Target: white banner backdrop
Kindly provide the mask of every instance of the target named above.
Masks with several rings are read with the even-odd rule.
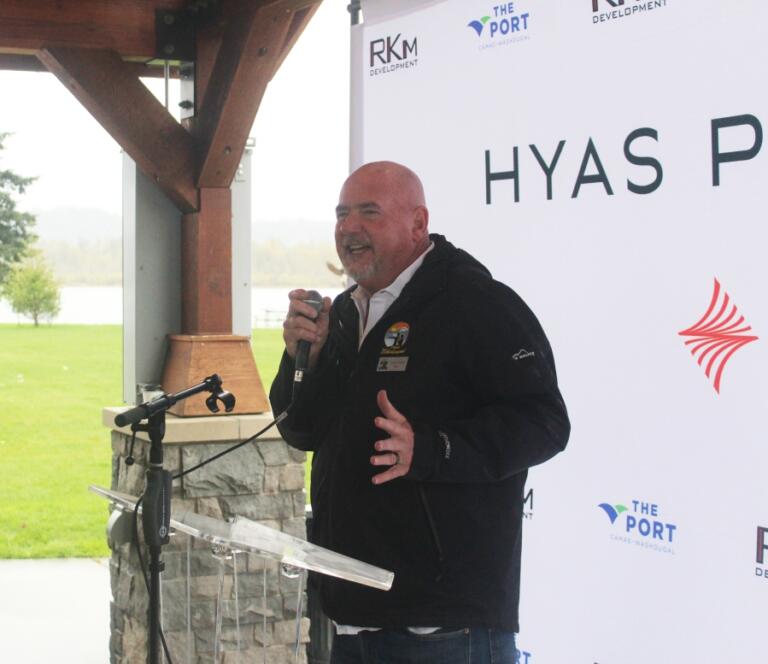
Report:
[[[759,1],[585,0],[558,3],[523,0],[497,5],[481,0],[446,0],[387,15],[384,2],[362,4],[376,17],[353,29],[352,164],[389,158],[409,165],[424,178],[433,229],[474,254],[533,307],[550,338],[574,429],[568,451],[530,474],[524,546],[520,662],[526,664],[764,663],[768,601],[768,443],[765,424],[768,317],[765,213],[768,154],[761,143],[768,120],[768,4]]]

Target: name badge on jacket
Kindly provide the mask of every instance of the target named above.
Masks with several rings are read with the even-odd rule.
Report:
[[[402,372],[406,370],[409,357],[380,357],[377,366],[377,372]]]

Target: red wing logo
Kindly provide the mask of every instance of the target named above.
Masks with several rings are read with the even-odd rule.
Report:
[[[745,334],[753,329],[745,321],[744,316],[739,314],[736,305],[731,304],[729,295],[723,291],[721,296],[721,284],[715,279],[712,300],[704,316],[696,323],[687,329],[680,331],[679,335],[690,338],[684,342],[690,348],[691,354],[696,357],[699,365],[704,367],[706,375],[709,379],[714,371],[713,387],[719,395],[722,374],[726,364],[735,352],[747,344],[758,339],[755,335]]]

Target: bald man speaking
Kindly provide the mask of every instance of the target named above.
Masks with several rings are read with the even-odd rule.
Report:
[[[570,429],[566,409],[558,388],[551,348],[536,318],[523,301],[474,258],[428,230],[429,215],[420,178],[407,167],[391,162],[374,162],[360,167],[344,182],[336,211],[335,241],[339,257],[355,285],[322,306],[309,305],[307,290],[292,290],[284,330],[285,352],[269,397],[276,413],[293,403],[288,416],[278,427],[291,446],[314,452],[312,470],[313,542],[396,573],[392,590],[384,592],[325,576],[318,579],[323,609],[336,625],[331,664],[417,663],[462,664],[514,663],[518,617],[523,499],[527,468],[545,461],[566,447]],[[294,395],[294,364],[300,340],[311,343],[306,374]]]

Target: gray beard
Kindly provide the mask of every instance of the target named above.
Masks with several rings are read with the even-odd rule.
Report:
[[[369,264],[365,269],[357,269],[349,267],[343,259],[342,264],[345,270],[346,274],[356,282],[370,278],[375,274],[378,268],[378,264],[375,260]]]

